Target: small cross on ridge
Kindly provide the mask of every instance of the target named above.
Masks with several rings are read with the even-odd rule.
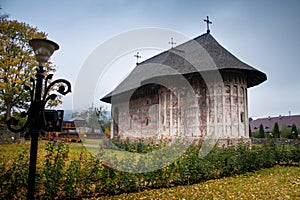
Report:
[[[171,41],[167,43],[172,45],[171,46],[173,49],[173,45],[177,44],[174,42],[173,41],[173,37],[171,37]]]
[[[206,19],[204,19],[204,22],[208,23],[207,24],[207,33],[210,33],[209,24],[212,24],[212,21],[210,21],[208,15]]]
[[[138,59],[142,57],[139,55],[139,52],[137,52],[136,55],[133,56],[136,57],[136,65],[140,64],[138,63]]]

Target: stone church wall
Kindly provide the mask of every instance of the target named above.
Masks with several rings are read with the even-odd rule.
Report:
[[[162,86],[155,85],[137,89],[133,94],[129,103],[121,103],[113,104],[112,109],[112,115],[114,123],[112,123],[113,136],[120,135],[127,137],[153,137],[159,135],[171,136],[182,135],[186,137],[201,138],[209,134],[213,134],[219,138],[249,138],[247,92],[247,88],[246,77],[241,73],[229,71],[222,73],[223,83],[211,83],[205,84],[202,79],[196,76],[189,77],[189,81],[193,89],[193,92],[180,88],[172,88],[172,91]]]

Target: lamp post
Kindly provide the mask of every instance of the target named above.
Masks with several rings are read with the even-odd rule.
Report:
[[[13,132],[23,132],[27,128],[29,128],[29,136],[31,137],[30,158],[28,178],[28,184],[27,199],[30,200],[34,199],[35,187],[36,165],[37,159],[38,139],[41,132],[47,126],[45,122],[44,110],[47,102],[50,100],[55,100],[57,93],[64,95],[68,94],[71,90],[71,86],[70,82],[64,79],[59,79],[49,83],[53,76],[53,74],[49,74],[45,79],[44,72],[45,72],[44,67],[55,50],[59,50],[59,45],[52,41],[44,39],[33,39],[28,42],[34,51],[37,60],[40,66],[37,69],[36,78],[31,78],[30,80],[32,83],[32,88],[25,86],[24,89],[30,92],[31,101],[30,106],[27,112],[22,112],[20,116],[22,118],[28,117],[24,125],[18,128],[19,120],[13,117],[10,118],[7,122],[8,129]],[[56,85],[59,88],[53,93],[49,94],[51,88]]]

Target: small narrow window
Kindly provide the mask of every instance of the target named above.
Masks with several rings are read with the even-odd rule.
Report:
[[[241,112],[241,122],[243,123],[245,120],[245,116],[244,112]]]
[[[146,123],[145,123],[147,127],[149,124],[150,118],[148,116],[146,119]]]
[[[130,127],[129,127],[131,131],[132,129],[132,122],[133,118],[132,120],[133,116],[131,114],[130,117]]]

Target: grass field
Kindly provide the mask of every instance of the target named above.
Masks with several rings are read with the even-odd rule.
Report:
[[[19,153],[27,149],[28,151],[30,148],[30,141],[26,141],[22,144],[0,144],[0,157],[5,163],[6,161],[8,162],[18,157],[18,153]],[[82,143],[70,143],[69,148],[70,146],[69,158],[71,159],[69,160],[78,158],[81,152],[85,152],[86,150]],[[49,141],[41,140],[39,141],[38,152],[38,160],[43,158],[44,157],[46,153],[45,148],[45,144]]]
[[[179,199],[183,200],[204,199],[230,199],[234,200],[239,199],[291,199],[293,200],[300,199],[300,167],[291,167],[277,166],[273,168],[260,170],[254,173],[249,173],[242,175],[207,181],[197,184],[186,186],[181,186],[170,188],[148,190],[138,193],[123,194],[118,196],[108,197],[90,198],[93,200],[100,199],[98,200],[111,199],[147,199],[152,200],[157,199]]]

